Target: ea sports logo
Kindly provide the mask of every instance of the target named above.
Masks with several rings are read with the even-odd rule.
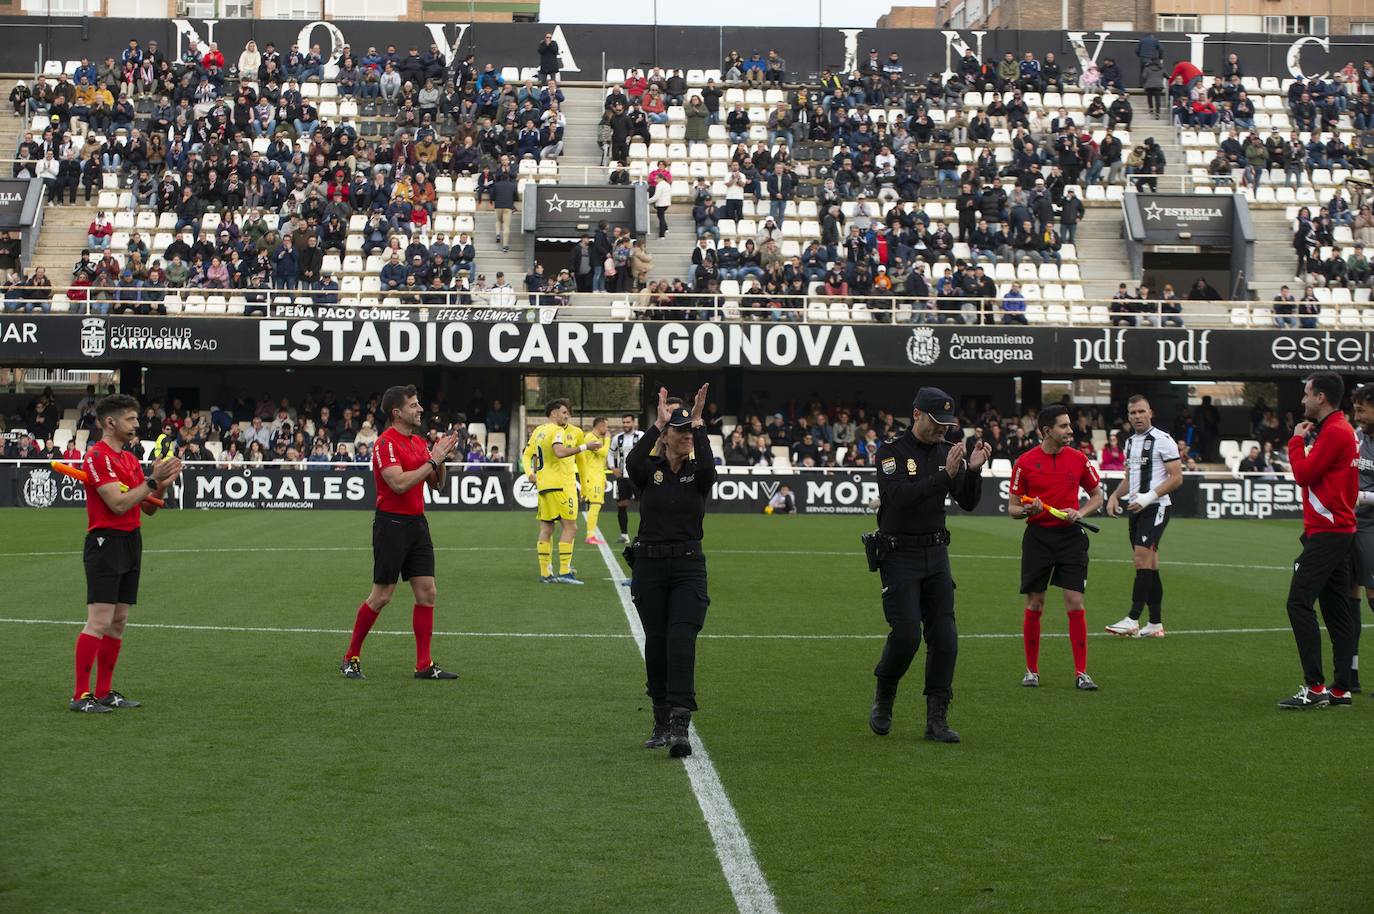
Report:
[[[517,504],[525,508],[535,508],[538,504],[538,489],[526,476],[520,476],[515,481],[513,488],[513,496]]]
[[[51,507],[56,501],[58,496],[58,487],[56,482],[52,477],[52,471],[47,469],[36,469],[31,472],[23,487],[23,496],[25,501],[30,507],[43,508]]]
[[[911,337],[906,342],[906,353],[910,362],[920,366],[929,366],[935,364],[939,357],[941,351],[940,340],[935,336],[934,329],[927,327],[919,327],[913,329]]]

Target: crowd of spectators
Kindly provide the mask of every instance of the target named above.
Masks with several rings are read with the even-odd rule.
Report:
[[[1042,107],[1039,93],[1081,88],[1077,71],[1064,71],[1051,53],[1041,60],[1031,53],[980,62],[970,53],[949,80],[911,73],[895,51],[883,57],[875,49],[848,75],[824,71],[816,84],[795,83],[776,54],[728,55],[721,68],[722,82],[689,89],[680,70],[634,70],[608,93],[599,135],[615,181],[629,182],[629,144],[650,141],[652,125],[666,120],[666,106],[683,106],[686,142],[706,142],[711,125],[721,125],[732,144],[727,175],[713,187],[700,177],[690,191],[695,237],[690,276],[641,289],[640,313],[695,313],[700,296],[716,296],[724,281],[739,281],[746,315],[782,320],[800,318],[807,292],[862,302],[881,320],[891,314],[894,296],[912,299],[912,321],[979,322],[1017,322],[1015,294],[1004,308],[990,274],[996,264],[1062,264],[1062,245],[1073,242],[1085,217],[1083,187],[1132,179],[1148,183],[1166,167],[1162,150],[1151,138],[1129,151],[1118,136],[1135,117],[1128,97],[1105,95],[1125,85],[1118,66],[1109,60],[1095,76],[1085,112]],[[748,139],[755,124],[744,104],[724,105],[726,89],[755,83],[774,85],[786,95],[767,112],[767,141]],[[783,228],[796,201],[814,201],[819,236],[803,239],[804,252],[789,259],[782,252]],[[662,214],[669,202],[667,182],[686,179],[661,160],[646,175],[652,205]],[[757,236],[737,241],[721,235],[722,220],[740,220],[747,198],[759,212]],[[918,203],[931,197],[953,201],[958,218],[933,219]],[[965,104],[969,92],[1009,92],[986,106]],[[973,146],[973,160],[962,162],[954,147]],[[593,288],[626,291],[593,275]],[[936,263],[950,264],[933,276]]]
[[[242,393],[225,407],[214,405],[207,409],[186,406],[180,398],[153,396],[144,408],[133,447],[141,454],[146,444],[154,456],[175,455],[189,461],[213,462],[221,466],[278,464],[321,469],[369,462],[374,443],[385,425],[379,421],[380,393],[336,395],[332,390],[308,394],[300,404],[264,393],[256,400]],[[451,404],[442,396],[428,400],[422,433],[433,439],[450,432],[462,433],[465,447],[454,459],[475,464],[503,462],[505,456],[499,444],[485,445],[487,433],[508,434],[511,420],[510,409],[498,399],[488,400],[476,389],[465,404]],[[61,448],[55,442],[63,411],[50,387],[24,405],[6,424],[15,430],[7,434],[4,458],[81,460],[75,432]],[[98,394],[90,386],[74,407],[77,417],[75,431],[98,434],[94,409]],[[483,426],[481,435],[467,431],[474,423]]]
[[[80,263],[73,269],[73,284],[96,287],[71,299],[81,309],[90,298],[138,313],[158,312],[168,289],[237,290],[256,306],[269,289],[320,293],[325,303],[338,293],[338,280],[321,268],[325,254],[344,254],[352,216],[362,216],[363,254],[380,254],[386,267],[384,295],[459,296],[486,291],[485,278],[476,274],[473,239],[435,233],[436,183],[463,177],[497,212],[496,244],[507,247],[520,161],[554,159],[562,153],[565,128],[558,45],[549,35],[537,45],[540,79],[508,84],[496,64],[479,65],[473,55],[448,61],[438,47],[355,51],[347,45],[329,59],[318,48],[247,44],[234,63],[216,46],[190,40],[179,59],[169,59],[155,44],[135,41],[98,64],[84,58],[73,74],[17,85],[10,98],[16,114],[44,119],[43,129],[26,131],[18,146],[13,174],[43,178],[52,205],[72,205],[82,187],[87,203],[112,174],[130,195],[130,209],[175,215],[174,240],[162,250],[149,250],[149,239],[132,234],[115,273],[104,267],[91,276]],[[112,227],[103,211],[91,224],[89,247],[98,258],[109,249]]]

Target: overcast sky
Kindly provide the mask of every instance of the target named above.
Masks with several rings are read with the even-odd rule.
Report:
[[[657,0],[658,22],[662,24],[686,25],[769,26],[814,26],[821,11],[823,25],[830,27],[873,27],[877,19],[894,5],[893,0],[818,0],[800,0],[796,3],[777,0],[755,0],[751,2],[736,0]],[[550,24],[569,23],[645,24],[652,21],[654,0],[642,0],[628,4],[607,3],[602,0],[541,0],[540,21]],[[901,5],[934,6],[933,0],[909,0]]]

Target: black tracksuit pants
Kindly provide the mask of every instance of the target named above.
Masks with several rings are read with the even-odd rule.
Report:
[[[1295,562],[1287,603],[1287,612],[1295,636],[1306,685],[1315,686],[1326,682],[1322,666],[1322,640],[1314,606],[1319,603],[1322,616],[1332,643],[1335,688],[1345,690],[1350,687],[1350,670],[1355,641],[1355,627],[1360,622],[1349,599],[1351,554],[1354,544],[1354,533],[1318,533],[1302,536],[1303,551]]]
[[[957,631],[954,612],[954,587],[947,546],[905,549],[887,554],[880,567],[883,611],[890,628],[880,659],[874,672],[876,677],[895,685],[907,671],[924,637],[927,647],[924,695],[952,698],[952,682],[957,656]]]

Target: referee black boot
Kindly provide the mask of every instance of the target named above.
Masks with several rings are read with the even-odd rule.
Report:
[[[653,709],[653,728],[650,736],[643,744],[646,749],[662,748],[668,746],[670,741],[670,707],[665,704],[654,704]]]
[[[949,728],[947,720],[948,709],[951,702],[950,698],[931,695],[927,697],[927,726],[924,735],[926,739],[946,743],[957,743],[961,741],[958,733]]]
[[[876,685],[874,699],[869,719],[870,727],[875,734],[885,736],[890,732],[892,721],[893,709],[897,688],[897,682],[886,682],[879,678]]]
[[[692,751],[689,736],[689,730],[691,719],[691,712],[689,708],[673,707],[669,715],[669,730],[668,739],[669,755],[674,758],[681,758],[690,756]]]

